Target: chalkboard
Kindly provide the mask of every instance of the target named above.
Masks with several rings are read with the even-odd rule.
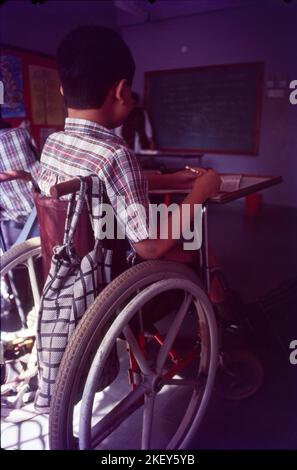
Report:
[[[156,142],[160,150],[175,151],[182,150],[209,153],[249,154],[254,155],[258,153],[260,125],[260,111],[263,77],[263,63],[242,63],[238,64],[216,65],[212,66],[148,72],[145,75],[145,105],[151,120],[154,130]]]

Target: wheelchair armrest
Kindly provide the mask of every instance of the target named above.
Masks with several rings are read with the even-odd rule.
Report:
[[[22,170],[7,170],[9,171],[0,172],[0,183],[5,182],[17,180],[21,180],[29,182],[31,182],[35,191],[40,193],[40,189],[37,183],[33,177],[29,172]]]
[[[80,179],[78,178],[73,178],[73,179],[63,182],[59,183],[55,185],[50,188],[50,193],[51,197],[57,199],[65,195],[77,192],[79,190],[80,186]],[[92,181],[91,177],[89,176],[88,176],[83,179],[86,181],[88,190],[91,187]]]

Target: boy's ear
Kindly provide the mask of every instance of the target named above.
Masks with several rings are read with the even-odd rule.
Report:
[[[116,85],[115,90],[115,96],[117,100],[118,100],[122,103],[124,103],[125,100],[126,90],[128,86],[127,84],[127,80],[125,79],[123,79]]]
[[[60,92],[63,97],[64,97],[64,93],[62,85],[60,85]]]

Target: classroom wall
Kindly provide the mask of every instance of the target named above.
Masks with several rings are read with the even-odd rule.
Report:
[[[122,28],[122,34],[133,52],[137,66],[134,87],[136,91],[143,93],[143,77],[145,71],[240,62],[264,61],[265,68],[260,147],[258,156],[228,155],[206,155],[203,160],[205,166],[211,166],[220,171],[241,172],[261,174],[282,175],[285,180],[282,184],[263,192],[264,202],[292,206],[297,206],[297,106],[289,103],[289,91],[287,87],[284,98],[267,98],[266,80],[271,77],[290,80],[297,79],[297,4],[288,4],[276,0],[268,2],[259,1],[257,7],[236,8],[187,17],[168,20]],[[182,162],[170,161],[171,164]]]
[[[83,24],[96,24],[116,28],[116,13],[113,4],[110,0],[104,0],[96,1],[88,0],[84,1],[54,0],[48,1],[43,4],[33,4],[29,1],[19,0],[10,0],[1,7],[0,25],[1,35],[1,42],[9,45],[40,52],[45,54],[54,55],[59,43],[66,33]]]

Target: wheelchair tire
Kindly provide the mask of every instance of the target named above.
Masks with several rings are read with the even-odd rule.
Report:
[[[35,324],[40,301],[40,293],[42,288],[43,278],[37,270],[36,260],[41,259],[41,244],[40,237],[34,237],[18,245],[16,245],[11,248],[1,256],[1,269],[0,273],[1,277],[7,276],[9,280],[15,303],[21,322],[23,328],[31,327]],[[19,287],[24,288],[27,282],[28,292],[26,292],[26,301],[24,306],[24,296],[20,296],[14,281],[14,270],[15,274],[19,268],[25,268],[27,278],[22,278]],[[29,316],[27,312],[31,309]],[[30,307],[28,311],[28,304],[30,304]]]
[[[194,367],[194,378],[186,379],[182,370],[175,380],[172,370],[167,364],[168,356],[163,354],[163,365],[158,373],[158,380],[163,384],[159,387],[155,386],[152,393],[143,394],[144,422],[151,421],[145,401],[152,395],[161,396],[159,392],[163,387],[163,395],[173,396],[172,389],[180,391],[182,383],[184,390],[187,386],[191,388],[189,392],[189,404],[181,418],[181,422],[176,431],[165,443],[159,444],[163,448],[187,448],[197,429],[205,413],[214,383],[217,365],[217,326],[211,304],[203,290],[199,280],[192,270],[183,265],[165,261],[146,261],[127,270],[111,282],[100,294],[84,315],[69,342],[60,366],[52,399],[49,420],[49,437],[50,449],[60,449],[64,450],[94,448],[87,436],[90,432],[88,421],[92,412],[92,403],[102,371],[106,369],[106,361],[101,364],[108,356],[114,345],[125,337],[130,348],[137,354],[138,346],[128,337],[134,334],[131,324],[139,314],[144,303],[154,291],[160,293],[185,288],[184,300],[176,315],[192,315],[190,307],[194,305],[193,321],[197,322],[199,333],[192,335],[194,347],[199,358],[193,364],[187,365],[190,357],[185,355],[186,374],[191,374]],[[118,411],[112,413],[120,416],[120,423],[130,419],[135,411],[142,407],[139,400],[134,398],[134,405],[125,407],[127,399],[126,395],[115,407]],[[152,426],[146,424],[146,431],[142,430],[142,441],[140,445],[133,443],[138,448],[149,448],[158,444],[149,442],[148,432],[152,433]],[[81,414],[77,433],[74,417],[76,404],[83,383],[84,391],[80,407],[85,410]],[[145,379],[142,375],[143,382],[127,395],[142,394]],[[118,448],[117,439],[112,445],[109,440],[106,448]],[[156,365],[162,365],[162,353],[158,353]],[[169,331],[177,336],[180,330],[170,327]],[[112,390],[113,383],[106,391],[101,392],[104,396]],[[115,380],[114,385],[115,394],[120,392]],[[148,339],[149,347],[153,352],[152,340]],[[155,369],[150,376],[157,380]],[[168,381],[170,392],[164,393]],[[123,416],[119,415],[121,404],[123,405]],[[125,432],[128,437],[131,424]],[[165,346],[168,334],[160,351]],[[145,367],[150,368],[144,358]],[[186,324],[183,320],[180,329]],[[87,431],[81,430],[86,425]],[[98,449],[99,442],[94,447]],[[127,443],[128,449],[131,444]]]
[[[30,258],[40,255],[41,251],[41,244],[40,237],[35,237],[24,242],[18,245],[14,246],[7,251],[1,255],[1,276],[6,275],[9,271],[13,269],[17,266],[25,262]]]

